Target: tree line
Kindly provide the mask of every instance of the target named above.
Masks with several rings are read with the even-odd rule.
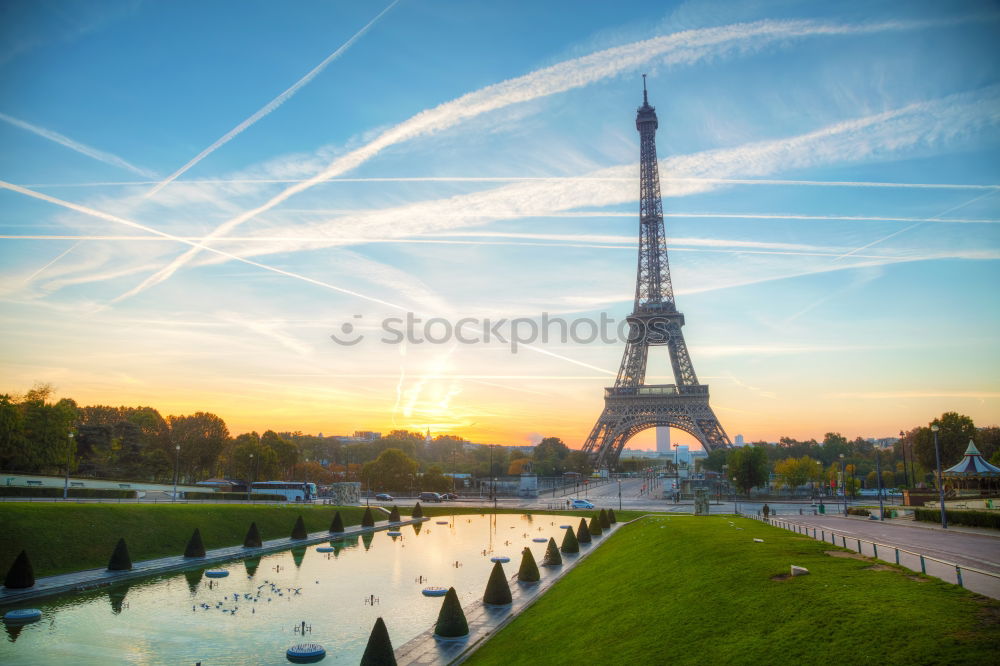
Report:
[[[773,472],[778,487],[792,489],[811,483],[817,486],[843,483],[850,491],[878,487],[878,470],[882,471],[882,488],[902,488],[935,487],[936,461],[933,426],[938,426],[937,437],[942,469],[949,468],[960,461],[970,441],[974,442],[985,458],[1000,466],[1000,428],[993,426],[977,428],[970,417],[953,412],[947,412],[925,425],[900,432],[900,438],[889,448],[883,449],[860,437],[850,441],[840,433],[828,432],[822,441],[812,439],[803,441],[782,437],[778,443],[756,442],[741,448],[711,451],[702,463],[703,468],[725,474],[742,493],[767,484]]]

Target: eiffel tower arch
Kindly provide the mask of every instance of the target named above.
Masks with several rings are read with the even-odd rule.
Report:
[[[659,426],[673,427],[691,434],[708,450],[732,445],[709,403],[709,386],[698,382],[683,336],[684,315],[677,310],[670,277],[655,145],[655,134],[658,124],[655,108],[649,105],[644,75],[643,104],[637,111],[636,126],[640,136],[640,196],[638,264],[634,308],[628,319],[629,335],[614,387],[605,388],[605,407],[582,448],[591,455],[597,467],[614,467],[626,443],[636,434],[646,429]],[[651,385],[645,383],[647,359],[651,347],[666,347],[674,376],[675,384]]]

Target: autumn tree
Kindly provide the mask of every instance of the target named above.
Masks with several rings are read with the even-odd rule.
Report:
[[[362,476],[369,487],[379,487],[392,490],[406,490],[412,487],[418,467],[418,462],[398,449],[390,448],[382,452],[375,461],[365,464],[362,470]]]
[[[736,486],[748,495],[751,488],[760,486],[765,484],[768,478],[768,471],[767,454],[764,447],[753,445],[733,449],[729,453],[727,460],[729,472],[735,480]]]

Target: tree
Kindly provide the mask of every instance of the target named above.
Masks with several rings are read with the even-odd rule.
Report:
[[[24,429],[23,414],[13,400],[10,395],[4,394],[0,396],[0,468],[8,470],[27,469],[29,457]]]
[[[270,447],[276,454],[280,474],[284,477],[292,479],[293,469],[300,457],[299,451],[295,444],[281,437],[272,430],[267,430],[261,437],[261,445]]]
[[[440,467],[436,465],[431,465],[425,473],[421,477],[419,481],[420,490],[434,492],[447,492],[452,489],[453,483],[451,478],[445,477]]]
[[[817,462],[807,455],[800,458],[789,458],[775,463],[774,473],[781,475],[783,485],[792,490],[814,479],[820,478],[822,470],[821,464],[817,466]]]
[[[565,462],[570,453],[570,449],[559,437],[546,437],[534,449],[533,457],[535,462],[535,472],[542,476],[551,476],[561,474],[567,470]]]
[[[489,605],[510,605],[512,602],[512,594],[505,574],[502,566],[500,562],[495,561],[484,593],[483,602]]]
[[[301,480],[324,484],[333,483],[336,479],[335,474],[331,471],[315,461],[299,462],[292,467],[290,479],[295,480]]]
[[[720,473],[723,471],[723,466],[726,465],[728,449],[722,448],[716,448],[709,452],[707,456],[701,463],[703,468]]]
[[[939,429],[937,437],[940,448],[940,463],[943,470],[959,462],[970,440],[974,440],[977,435],[975,425],[970,417],[953,412],[946,412],[940,417],[932,421],[929,426],[937,425]],[[922,465],[929,469],[936,470],[937,464],[934,443],[934,435],[930,427],[920,428],[915,438],[914,452]]]
[[[522,552],[522,559],[518,573],[518,580],[522,582],[538,582],[540,579],[540,573],[536,562],[530,549],[525,547]],[[551,542],[553,546],[555,542]]]
[[[435,627],[435,634],[445,638],[456,638],[468,635],[469,631],[467,620],[454,588],[450,587],[444,599]]]
[[[521,457],[511,459],[507,473],[509,475],[519,475],[525,472],[525,468],[531,470],[532,459],[527,457]]]
[[[734,449],[730,451],[727,460],[729,472],[735,480],[736,486],[748,495],[750,489],[765,484],[768,478],[767,454],[763,446],[754,445]]]
[[[184,556],[186,558],[204,558],[206,553],[201,536],[199,527],[195,529],[185,549]]]
[[[418,465],[417,461],[407,455],[399,449],[392,448],[384,450],[374,462],[364,464],[362,475],[369,487],[376,486],[391,490],[406,490],[412,487]]]
[[[179,455],[181,474],[187,477],[209,476],[215,473],[216,463],[229,437],[228,430],[222,418],[210,413],[198,412],[188,416],[169,416],[167,420],[170,428],[170,441],[173,446],[180,446]]]
[[[385,624],[382,617],[378,617],[372,630],[364,653],[360,662],[361,666],[395,666],[396,662],[390,638]]]

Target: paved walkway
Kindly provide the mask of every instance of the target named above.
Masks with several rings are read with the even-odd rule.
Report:
[[[293,540],[289,537],[264,541],[261,548],[246,548],[242,546],[235,546],[210,550],[204,558],[186,558],[182,556],[171,556],[133,563],[133,569],[125,571],[110,571],[106,569],[93,569],[36,579],[34,587],[23,589],[10,589],[0,586],[0,606],[17,603],[74,590],[90,589],[108,586],[118,582],[152,575],[199,568],[232,560],[258,556],[299,546],[306,546],[342,537],[353,537],[394,527],[426,521],[428,517],[406,520],[399,523],[378,522],[371,528],[356,526],[348,528],[343,533],[333,534],[325,531],[312,533],[304,539]]]
[[[464,608],[470,632],[467,638],[459,640],[446,640],[435,637],[432,628],[406,643],[394,651],[398,666],[421,666],[455,664],[460,663],[470,656],[480,645],[538,599],[542,594],[591,553],[624,523],[618,523],[588,544],[581,544],[580,554],[562,554],[563,564],[557,567],[538,567],[543,577],[539,583],[523,584],[516,580],[516,564],[513,559],[506,567],[507,573],[514,571],[510,584],[513,601],[512,605],[503,607],[486,606],[480,599]]]

